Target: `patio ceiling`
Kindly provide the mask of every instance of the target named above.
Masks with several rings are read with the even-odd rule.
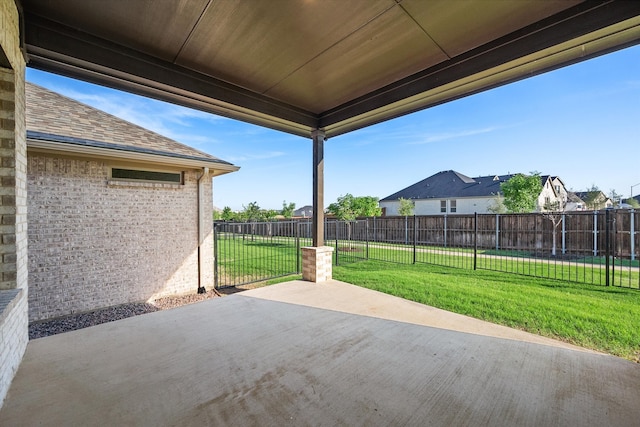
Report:
[[[638,43],[640,39],[640,2],[622,1],[533,0],[272,0],[179,0],[134,1],[128,0],[22,0],[25,34],[25,48],[31,66],[307,137],[315,129],[323,130],[330,137]]]

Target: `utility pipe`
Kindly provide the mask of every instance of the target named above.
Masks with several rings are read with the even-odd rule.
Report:
[[[198,274],[198,288],[197,293],[200,294],[206,293],[206,289],[202,284],[202,265],[201,248],[204,239],[203,235],[204,223],[205,218],[204,217],[204,178],[209,176],[209,167],[204,167],[201,174],[197,180],[197,206],[198,214],[197,212],[198,222],[197,226],[198,244],[197,252]]]

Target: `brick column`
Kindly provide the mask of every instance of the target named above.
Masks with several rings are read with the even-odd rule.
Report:
[[[334,250],[332,247],[323,246],[321,247],[303,247],[302,250],[303,280],[305,280],[317,283],[324,282],[332,279],[332,254]]]
[[[0,407],[21,361],[28,341],[27,288],[27,225],[26,160],[25,93],[25,61],[20,48],[20,32],[18,8],[13,0],[0,0]]]

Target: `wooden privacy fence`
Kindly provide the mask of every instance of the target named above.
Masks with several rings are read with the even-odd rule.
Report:
[[[639,258],[640,238],[638,227],[640,220],[640,211],[626,210],[571,212],[553,215],[539,213],[525,214],[477,214],[477,229],[475,225],[476,216],[459,214],[400,217],[384,217],[362,218],[353,224],[351,232],[353,240],[364,240],[368,234],[368,241],[403,244],[413,244],[431,246],[473,248],[475,244],[481,249],[510,250],[526,251],[565,257],[590,255],[597,256],[604,256],[608,245],[611,254],[619,258],[635,260]],[[328,240],[336,236],[327,236]]]
[[[351,222],[338,221],[349,227],[334,227],[330,225],[335,219],[326,219],[325,240],[345,239],[394,244],[415,244],[425,246],[473,248],[476,243],[479,249],[511,250],[526,251],[557,256],[587,255],[604,256],[608,243],[611,254],[619,258],[635,260],[640,259],[640,210],[619,209],[613,210],[569,212],[552,215],[542,213],[520,214],[477,214],[477,229],[475,222],[476,215],[458,214],[415,216],[404,217],[394,216],[360,218]],[[310,238],[312,233],[310,219],[247,223],[225,223],[236,232],[264,236],[294,236],[294,226],[298,236]],[[348,230],[348,237],[343,230]]]

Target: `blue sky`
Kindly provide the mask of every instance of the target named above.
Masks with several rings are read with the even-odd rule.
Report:
[[[560,177],[568,188],[575,191],[584,190],[594,185],[607,193],[612,189],[628,197],[632,185],[640,183],[640,45],[528,79],[330,139],[325,143],[325,201],[327,205],[345,193],[382,198],[437,172],[451,169],[472,177],[476,176],[536,171]],[[214,179],[214,204],[220,207],[229,206],[236,211],[254,200],[265,209],[280,209],[283,201],[295,202],[298,207],[312,203],[312,159],[311,140],[225,118],[35,70],[27,69],[27,80],[68,96],[240,166],[240,171]],[[633,194],[640,193],[639,184]]]

